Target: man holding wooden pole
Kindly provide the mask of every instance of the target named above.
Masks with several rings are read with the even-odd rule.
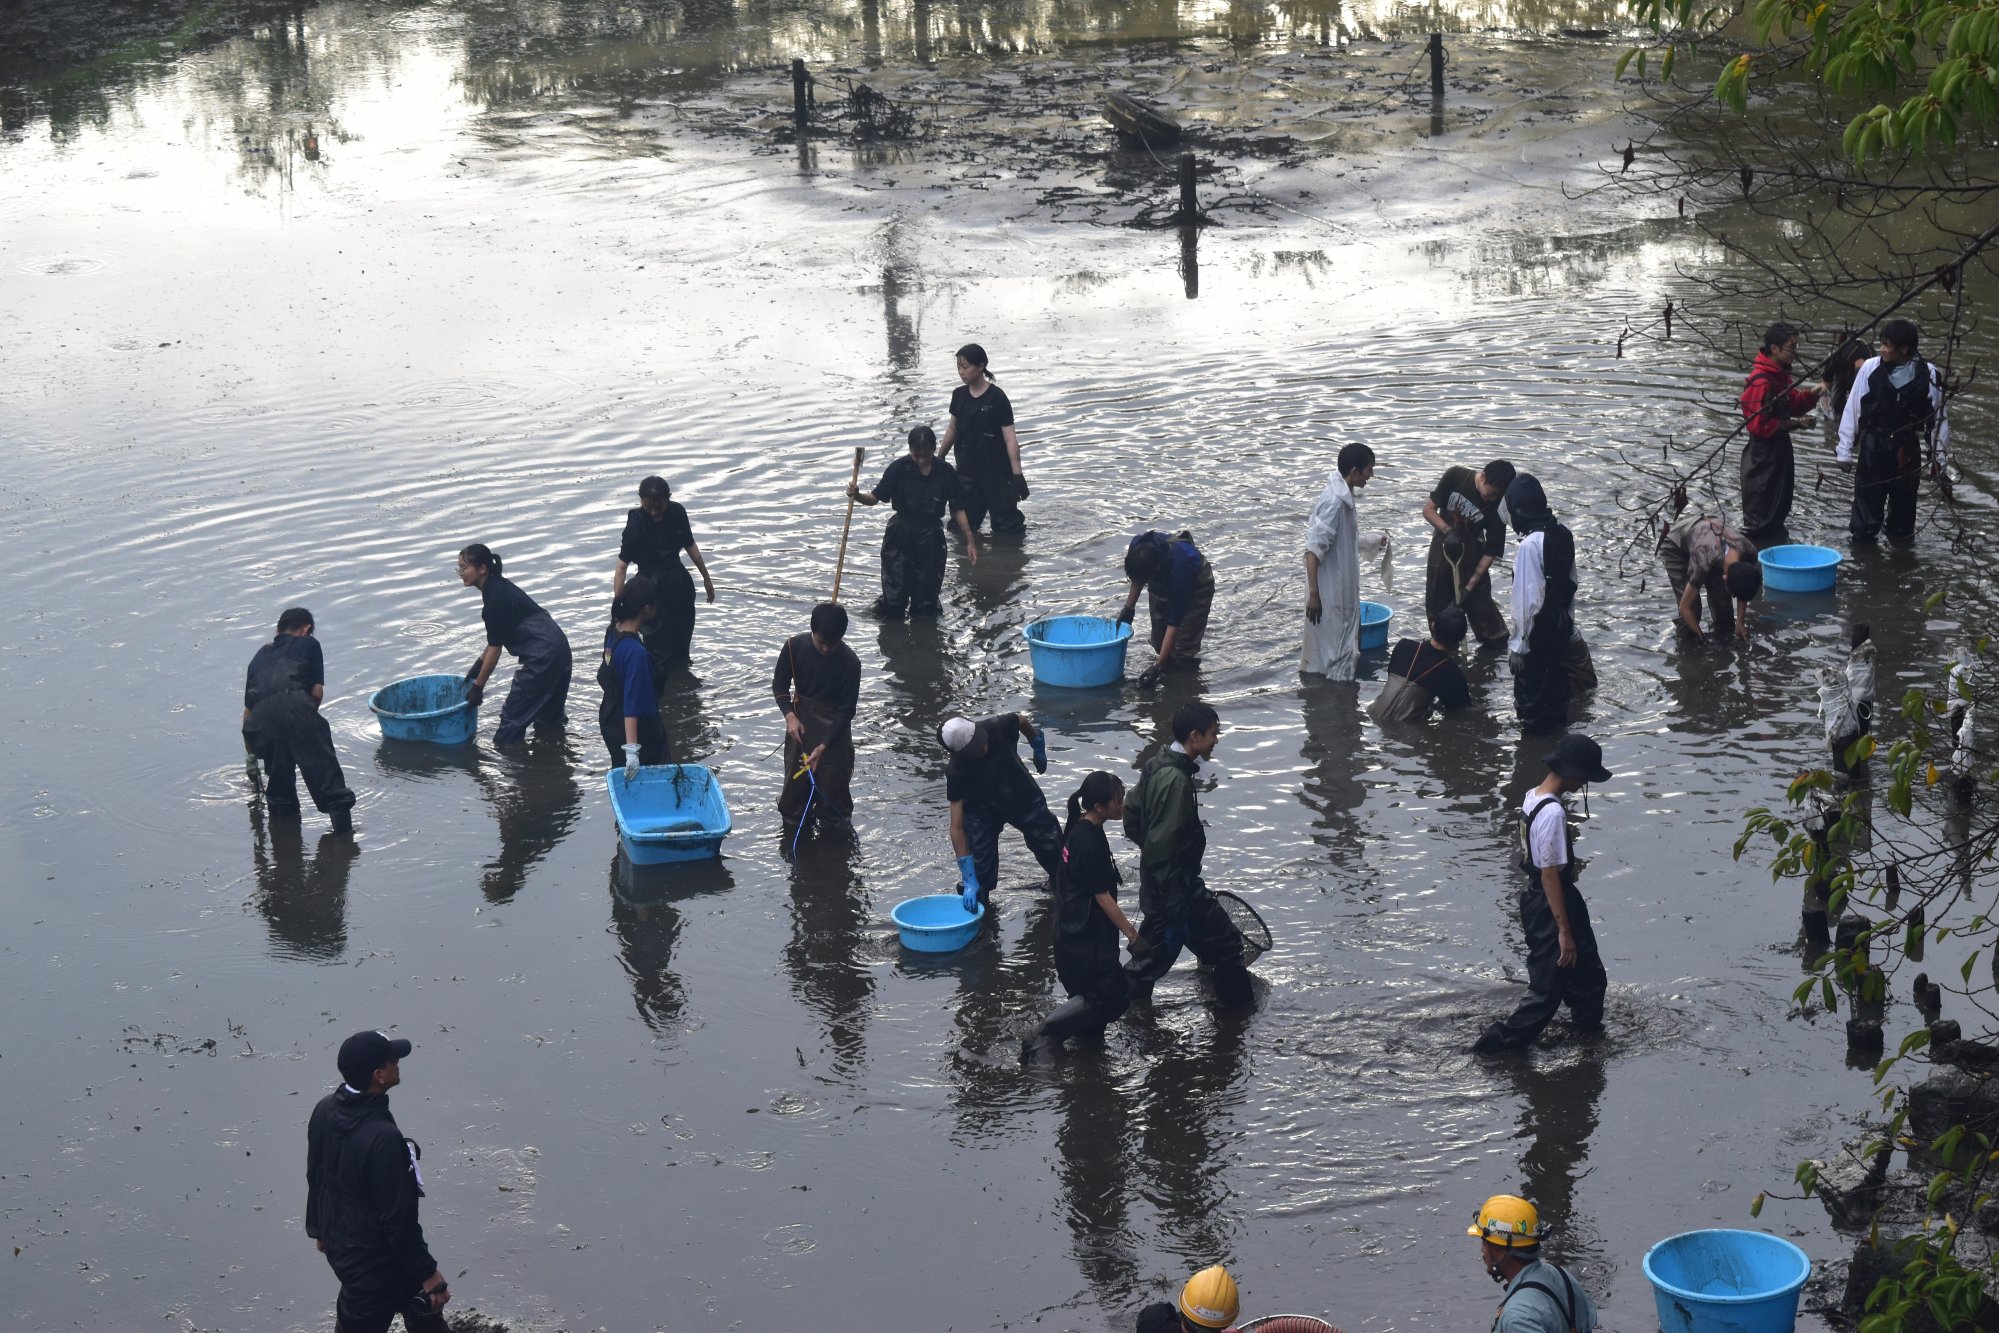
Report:
[[[853,804],[850,788],[855,753],[851,728],[858,704],[861,663],[843,640],[850,620],[843,606],[828,601],[814,608],[809,632],[789,638],[778,655],[773,675],[772,692],[785,720],[784,783],[778,804],[788,841],[794,840],[806,819],[814,820],[821,832],[850,836]]]

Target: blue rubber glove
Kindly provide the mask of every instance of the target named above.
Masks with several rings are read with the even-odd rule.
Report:
[[[976,913],[979,909],[980,886],[978,880],[975,859],[970,854],[957,858],[961,876],[962,902],[967,913]]]
[[[1033,757],[1033,762],[1037,773],[1045,774],[1048,766],[1046,740],[1046,732],[1038,729],[1029,741]]]

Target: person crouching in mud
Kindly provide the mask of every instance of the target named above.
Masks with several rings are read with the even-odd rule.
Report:
[[[999,833],[1008,824],[1016,828],[1053,883],[1059,867],[1061,832],[1035,779],[1027,774],[1018,757],[1018,740],[1028,739],[1037,773],[1047,769],[1046,735],[1026,713],[1009,713],[974,722],[961,716],[949,719],[938,729],[939,740],[952,755],[946,770],[946,791],[950,814],[950,837],[961,875],[961,890],[967,912],[987,903],[997,882]]]

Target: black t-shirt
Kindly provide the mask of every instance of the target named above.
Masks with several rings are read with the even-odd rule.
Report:
[[[959,476],[955,468],[941,460],[934,460],[929,475],[924,475],[910,456],[905,455],[889,463],[873,492],[878,500],[890,503],[895,513],[934,522],[943,519],[948,511],[964,509]]]
[[[679,552],[695,543],[684,506],[668,500],[661,518],[654,522],[641,507],[629,510],[621,538],[618,559],[636,566],[637,572],[653,579],[684,572],[678,558]]]
[[[967,386],[961,385],[953,392],[948,411],[956,426],[956,447],[975,458],[989,448],[1004,450],[1005,443],[1002,428],[1014,424],[1015,419],[1008,396],[995,383],[990,385],[976,398]]]
[[[1504,553],[1505,527],[1499,516],[1500,501],[1496,500],[1488,504],[1478,492],[1476,469],[1459,466],[1448,469],[1430,496],[1431,502],[1448,521],[1461,520],[1470,526],[1475,535],[1477,555],[1497,560]]]
[[[261,647],[253,657],[246,673],[244,707],[249,708],[261,700],[289,688],[308,692],[325,683],[322,648],[315,637],[283,634]]]
[[[1447,711],[1468,707],[1471,702],[1467,680],[1453,655],[1440,651],[1429,642],[1405,638],[1397,642],[1391,653],[1388,669],[1391,674],[1403,676],[1429,690],[1438,706]]]
[[[986,747],[976,758],[970,757],[979,746],[978,737],[952,756],[946,770],[946,798],[952,802],[963,802],[970,808],[1003,812],[1016,808],[1023,799],[1030,800],[1036,790],[1018,756],[1017,742],[1022,734],[1016,714],[1004,714],[976,723]]]
[[[1108,892],[1115,898],[1122,880],[1103,829],[1088,819],[1077,818],[1065,837],[1054,903],[1056,928],[1065,935],[1092,935],[1107,932],[1114,936],[1117,929],[1094,901],[1097,894]]]
[[[525,620],[541,613],[542,609],[527,594],[500,574],[489,575],[482,591],[482,618],[486,626],[489,645],[506,647]]]
[[[794,636],[778,654],[772,681],[772,692],[781,710],[788,714],[794,710],[791,696],[795,688],[800,697],[814,701],[832,713],[834,735],[845,741],[857,709],[861,670],[857,655],[842,641],[831,654],[819,654],[809,632]]]

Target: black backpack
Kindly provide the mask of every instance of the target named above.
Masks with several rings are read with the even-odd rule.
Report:
[[[1122,822],[1123,835],[1130,841],[1142,847],[1146,834],[1146,818],[1144,812],[1144,798],[1148,779],[1160,760],[1156,758],[1142,768],[1139,779],[1127,795]]]

